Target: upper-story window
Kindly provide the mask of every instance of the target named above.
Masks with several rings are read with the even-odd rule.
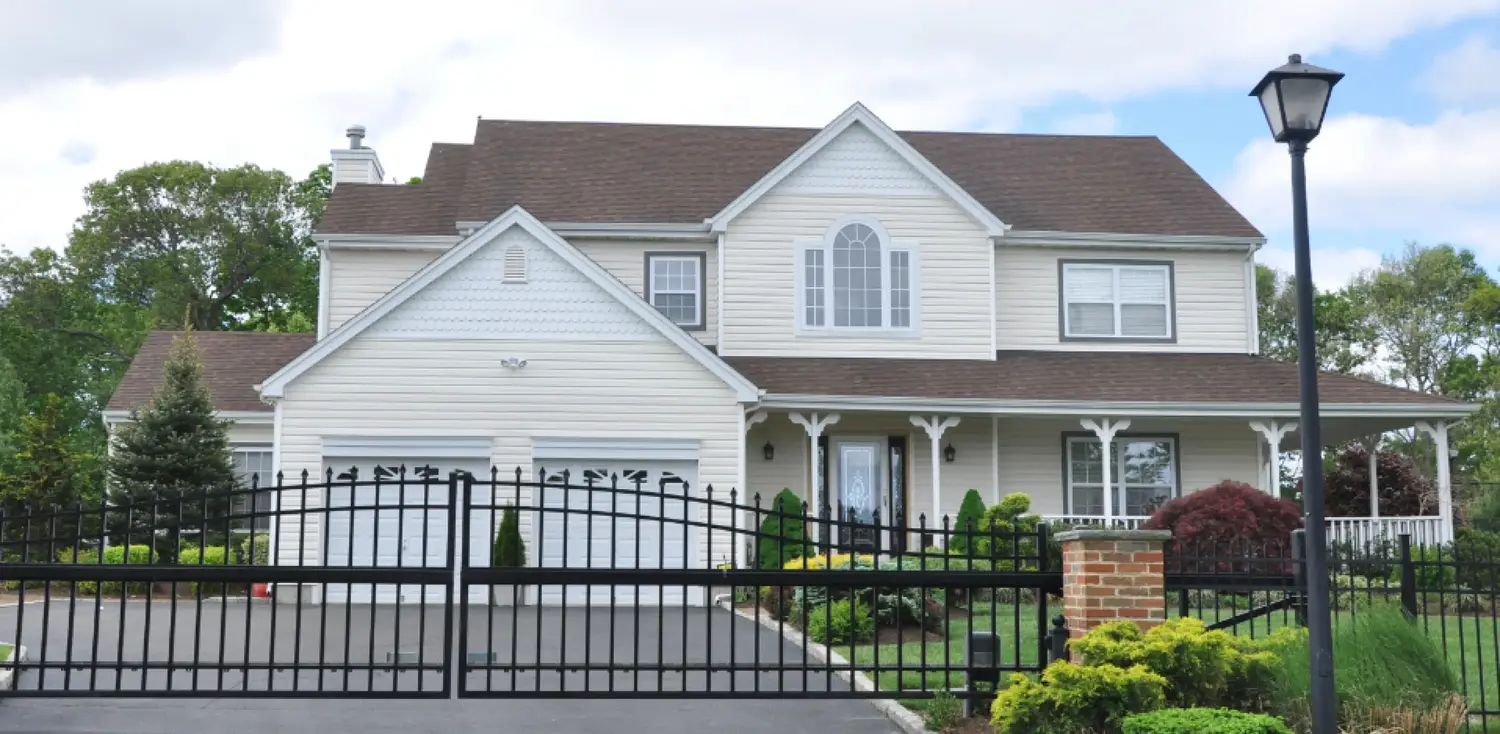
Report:
[[[675,323],[685,329],[696,330],[705,328],[705,304],[704,275],[706,255],[701,252],[681,253],[646,253],[647,296],[650,303]]]
[[[801,244],[797,276],[799,296],[798,321],[801,330],[888,330],[903,331],[914,330],[917,323],[917,252],[911,243],[893,243],[878,222],[863,218],[856,218],[835,225],[824,239]]]
[[[1175,338],[1172,297],[1173,276],[1171,263],[1119,262],[1065,262],[1060,266],[1061,326],[1063,339],[1105,339],[1167,341]]]

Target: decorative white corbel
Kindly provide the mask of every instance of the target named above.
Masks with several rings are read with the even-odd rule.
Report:
[[[1269,466],[1263,479],[1263,491],[1274,496],[1280,496],[1280,448],[1286,434],[1297,429],[1297,422],[1279,422],[1275,420],[1267,421],[1250,421],[1249,426],[1265,440],[1269,453]]]
[[[811,499],[814,516],[822,518],[821,511],[827,499],[823,497],[819,481],[823,471],[819,460],[818,443],[827,426],[835,424],[842,418],[838,413],[821,414],[814,412],[805,416],[800,413],[790,413],[788,417],[794,423],[803,427],[809,438],[811,473],[809,477],[809,491],[804,495]]]
[[[1126,430],[1130,427],[1131,421],[1127,419],[1112,420],[1105,418],[1100,420],[1081,419],[1080,423],[1082,427],[1094,433],[1101,443],[1101,456],[1104,503],[1104,521],[1106,526],[1113,526],[1114,512],[1114,502],[1112,446],[1113,439],[1118,432]]]

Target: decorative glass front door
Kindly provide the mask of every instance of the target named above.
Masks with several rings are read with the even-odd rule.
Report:
[[[840,519],[844,524],[839,535],[842,546],[860,549],[872,549],[876,544],[879,535],[876,527],[881,495],[881,457],[886,448],[882,443],[874,441],[843,441],[837,443]]]

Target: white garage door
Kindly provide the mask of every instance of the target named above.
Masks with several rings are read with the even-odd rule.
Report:
[[[561,568],[686,569],[694,557],[699,533],[684,523],[690,506],[694,516],[702,512],[700,504],[672,497],[697,496],[697,462],[688,461],[553,461],[546,462],[542,505],[544,509],[540,533],[533,532],[530,544],[542,567]],[[702,590],[694,588],[626,585],[612,586],[571,586],[542,586],[541,601],[544,605],[608,605],[612,597],[617,604],[665,605],[702,604]],[[568,471],[570,489],[563,489],[562,471]],[[583,488],[591,483],[596,489]]]
[[[335,485],[329,489],[326,556],[328,566],[444,567],[449,554],[448,479],[450,471],[466,471],[480,477],[489,475],[486,460],[401,458],[325,458],[325,466],[334,472]],[[445,603],[446,587],[386,584],[328,585],[328,603]],[[493,533],[487,521],[470,523],[472,563],[485,566]],[[338,486],[337,481],[349,481],[351,468],[357,468],[357,486]],[[473,603],[484,603],[487,595],[483,589],[471,589]],[[405,483],[399,481],[400,469],[405,466]],[[379,492],[373,482],[377,476],[380,480]]]

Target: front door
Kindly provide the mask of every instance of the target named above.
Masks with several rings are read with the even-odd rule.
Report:
[[[876,546],[878,539],[877,521],[881,497],[882,457],[886,449],[885,443],[879,440],[845,439],[837,442],[838,480],[839,497],[840,545],[858,550],[871,550]]]

